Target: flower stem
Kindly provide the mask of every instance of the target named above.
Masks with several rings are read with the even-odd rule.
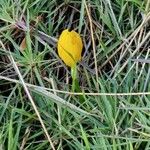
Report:
[[[77,76],[77,68],[76,63],[72,68],[71,66],[71,70],[72,82],[72,92],[75,92],[76,88]]]
[[[71,69],[72,83],[72,92],[82,92],[80,87],[79,84],[77,77],[77,68],[76,63]],[[84,103],[85,101],[84,96],[82,95],[80,95],[78,96],[80,103]]]

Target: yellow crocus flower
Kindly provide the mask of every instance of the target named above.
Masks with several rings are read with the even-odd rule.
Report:
[[[70,31],[67,29],[65,29],[61,34],[58,40],[58,46],[57,44],[58,52],[58,53],[60,57],[64,62],[67,66],[71,67],[71,68],[76,65],[77,62],[81,60],[81,56],[83,45],[80,35],[76,32],[74,30]]]

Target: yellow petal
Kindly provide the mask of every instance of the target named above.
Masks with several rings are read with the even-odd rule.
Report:
[[[60,57],[64,62],[67,66],[72,67],[81,59],[81,56],[83,45],[80,35],[76,32],[72,30],[72,31],[67,30],[69,29],[65,29],[61,34],[58,40],[58,44],[57,47],[58,49],[58,53]]]

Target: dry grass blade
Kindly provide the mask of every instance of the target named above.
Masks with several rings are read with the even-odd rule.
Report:
[[[142,22],[138,27],[128,38],[123,41],[123,42],[115,52],[112,52],[114,53],[110,56],[109,57],[100,67],[101,70],[115,55],[123,48],[121,47],[124,47],[127,43],[127,46],[122,55],[113,69],[111,73],[111,76],[114,72],[116,67],[120,62],[128,50],[128,49],[131,45],[137,35],[141,30],[145,24],[145,23],[149,21],[150,17],[150,13],[148,14],[147,15],[143,20]]]
[[[131,59],[131,61],[143,63],[150,63],[150,59]]]
[[[31,88],[36,92],[41,94],[45,96],[47,96],[53,99],[54,102],[59,103],[72,109],[83,114],[89,115],[91,114],[87,112],[68,102],[63,100],[63,99],[59,97],[55,94],[54,94],[47,91],[51,91],[55,93],[58,92],[56,93],[60,93],[72,95],[82,95],[84,94],[83,93],[78,93],[72,92],[63,91],[54,89],[46,88],[30,84],[24,82],[24,85],[25,83],[26,87],[30,87]],[[6,80],[12,82],[17,83],[23,85],[23,83],[17,80],[6,77],[0,75],[0,79]],[[90,94],[90,95],[93,93],[84,93],[85,94],[88,94],[86,95]]]
[[[51,93],[51,92],[46,91],[45,89],[39,88],[35,87],[37,88],[34,88],[34,89],[36,92],[42,94],[40,95],[46,96],[52,98],[53,101],[58,103],[58,102],[63,105],[68,107],[73,110],[77,110],[76,111],[86,115],[90,115],[91,114],[85,111],[70,103],[66,101],[65,101],[61,98],[56,95]],[[57,91],[55,90],[54,90],[55,92]]]
[[[136,87],[139,81],[141,76],[142,76],[144,68],[146,64],[147,63],[143,63],[141,69],[141,70],[137,79],[136,80],[134,86],[133,84],[133,89]],[[148,58],[150,53],[150,49],[148,49],[145,57],[145,60],[147,60],[147,58]]]
[[[92,20],[88,7],[86,3],[86,0],[84,0],[84,2],[87,13],[89,20],[90,25],[91,37],[92,41],[92,45],[94,56],[95,69],[96,75],[97,85],[96,83],[97,88],[96,86],[97,90],[98,91],[99,91],[98,78],[98,69],[97,64],[96,51],[95,46],[96,48],[95,43],[93,29],[93,25]]]
[[[58,90],[54,89],[46,88],[38,86],[31,84],[26,83],[25,82],[26,86],[33,88],[38,89],[38,91],[44,90],[45,91],[51,91],[59,93],[67,94],[72,95],[80,95],[95,96],[128,96],[135,95],[133,96],[146,95],[150,95],[150,92],[140,92],[124,93],[93,93],[95,92],[91,93],[93,92],[87,93],[82,93],[70,92]],[[20,81],[6,77],[0,75],[0,79],[6,80],[12,82],[20,84],[22,84]]]
[[[42,127],[47,137],[48,141],[49,141],[51,146],[53,150],[55,150],[53,143],[51,139],[45,126],[38,110],[30,93],[27,86],[26,85],[22,76],[19,70],[19,69],[16,64],[10,52],[10,57],[9,58],[14,67],[14,68],[18,75],[21,82],[28,97],[36,113],[38,117]]]
[[[148,40],[150,36],[150,32],[148,32],[144,39],[142,41],[137,47],[131,55],[129,58],[128,56],[128,58],[122,66],[118,71],[119,74],[125,67],[128,63],[128,62],[139,50],[144,43]],[[117,75],[117,74],[113,77],[115,78]]]

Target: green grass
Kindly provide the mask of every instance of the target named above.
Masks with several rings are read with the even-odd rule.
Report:
[[[144,61],[150,59],[150,0],[144,0],[66,0],[62,1],[54,0],[50,1],[46,0],[20,0],[16,1],[12,0],[1,0],[0,3],[0,149],[5,150],[51,150],[49,149],[63,150],[67,149],[72,150],[150,150],[150,65],[150,64]],[[71,73],[71,69],[67,67],[59,57],[57,53],[57,40],[61,32],[65,29],[70,27],[81,34],[84,45],[82,61],[77,64],[78,76],[77,78],[80,86],[81,93],[72,93]],[[21,50],[20,46],[24,38],[26,39],[26,49]],[[92,19],[93,35],[91,35],[91,27],[90,18]],[[93,48],[93,41],[95,45],[95,52]],[[81,98],[85,100],[81,104]],[[149,92],[146,94],[141,94],[145,92]]]

